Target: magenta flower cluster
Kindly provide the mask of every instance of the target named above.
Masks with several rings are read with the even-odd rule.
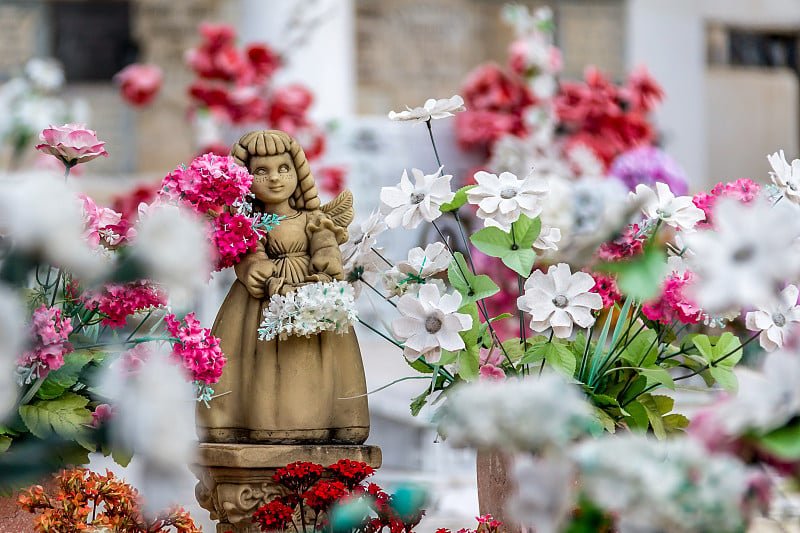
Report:
[[[219,346],[219,339],[213,336],[208,328],[202,328],[194,313],[189,313],[183,318],[183,323],[176,318],[174,314],[170,314],[165,317],[167,331],[177,340],[173,345],[172,358],[181,363],[190,374],[193,380],[208,384],[216,383],[219,379],[226,360]]]
[[[74,351],[67,338],[73,329],[70,318],[62,316],[61,310],[56,308],[49,308],[44,304],[34,311],[31,320],[29,334],[31,341],[31,347],[22,354],[17,363],[21,366],[30,368],[32,372],[31,377],[44,378],[51,370],[55,370],[64,365],[64,355]]]
[[[253,227],[253,220],[243,215],[224,212],[213,221],[214,231],[213,239],[218,253],[217,262],[217,271],[235,265],[244,254],[255,249],[260,237]]]
[[[704,192],[700,192],[695,195],[692,200],[695,206],[703,210],[706,215],[706,219],[697,224],[697,228],[707,227],[712,225],[712,212],[717,200],[722,197],[734,199],[745,204],[751,203],[759,194],[761,189],[759,184],[747,178],[741,178],[731,182],[723,183],[719,183],[712,189],[711,194]]]
[[[674,271],[665,282],[661,296],[657,301],[642,305],[642,313],[649,319],[665,324],[669,324],[676,320],[683,324],[694,324],[699,322],[703,316],[702,310],[690,300],[685,293],[685,288],[694,281],[694,273],[686,270],[682,275]]]
[[[167,304],[167,296],[159,287],[147,281],[140,280],[125,284],[108,284],[97,291],[88,294],[85,300],[86,308],[94,309],[105,317],[101,324],[116,328],[126,327],[127,317],[139,311],[145,310]]]
[[[226,156],[220,156],[209,153],[198,157],[191,162],[189,166],[181,165],[165,177],[162,183],[164,194],[172,200],[190,208],[200,214],[205,214],[210,210],[218,213],[224,206],[231,205],[248,194],[253,178],[245,168],[236,164],[232,157]]]

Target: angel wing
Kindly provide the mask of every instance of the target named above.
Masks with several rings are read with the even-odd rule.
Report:
[[[327,204],[321,206],[321,211],[331,219],[333,223],[344,230],[337,239],[340,245],[348,240],[347,228],[354,219],[353,196],[350,190],[345,189]]]

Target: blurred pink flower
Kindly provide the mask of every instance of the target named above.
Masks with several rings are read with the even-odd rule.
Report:
[[[92,420],[89,424],[89,426],[96,428],[101,426],[104,422],[112,418],[114,414],[114,409],[111,405],[104,403],[98,405],[92,413]]]
[[[506,376],[504,371],[500,368],[491,364],[487,364],[480,367],[479,374],[479,380],[496,381],[503,381]]]
[[[114,81],[120,85],[121,95],[125,101],[134,106],[145,106],[152,102],[157,95],[163,83],[163,74],[162,69],[155,65],[141,64],[131,64],[124,68],[114,76]]]
[[[36,145],[36,149],[56,157],[62,161],[66,167],[71,167],[77,164],[87,162],[100,156],[108,156],[107,152],[103,147],[105,143],[98,140],[96,132],[92,130],[86,129],[84,125],[71,123],[60,126],[51,126],[43,130],[39,137],[43,144]]]
[[[73,330],[70,317],[62,317],[61,309],[49,308],[44,304],[34,311],[31,320],[29,333],[31,340],[31,347],[23,353],[17,362],[18,365],[30,368],[32,372],[30,378],[36,377],[41,378],[45,377],[51,370],[55,370],[64,365],[64,355],[73,351],[73,347],[68,340],[68,336]]]

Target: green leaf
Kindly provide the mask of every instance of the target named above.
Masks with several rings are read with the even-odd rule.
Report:
[[[487,255],[498,258],[508,267],[523,277],[528,277],[532,270],[536,255],[532,247],[541,230],[541,223],[538,217],[533,220],[523,214],[512,226],[513,236],[511,232],[505,232],[495,227],[487,227],[470,236],[470,240],[476,248]]]
[[[48,373],[47,377],[43,382],[36,394],[37,397],[43,399],[53,399],[59,397],[68,389],[77,383],[81,371],[93,358],[93,352],[86,350],[80,350],[69,353],[64,356],[64,364],[59,368]]]
[[[526,352],[522,359],[521,363],[532,363],[543,359],[554,368],[558,371],[570,377],[574,376],[577,361],[575,355],[569,347],[555,341],[544,341],[533,344]]]
[[[453,352],[445,350],[442,350],[440,360],[436,363],[440,366],[451,364],[456,361],[457,357],[457,352]]]
[[[479,348],[476,346],[472,346],[465,350],[460,351],[458,355],[459,369],[459,376],[466,381],[472,381],[478,378],[479,370]]]
[[[675,386],[673,378],[666,370],[658,368],[651,369],[640,369],[638,372],[648,378],[648,386],[658,383],[672,390],[675,390]]]
[[[784,460],[795,461],[800,458],[800,425],[795,424],[791,426],[779,428],[758,439],[759,444],[770,454]]]
[[[650,424],[657,439],[662,440],[666,438],[666,432],[662,418],[662,414],[659,408],[660,406],[652,396],[646,394],[639,397],[639,401],[646,411],[647,417]]]
[[[476,345],[481,334],[481,323],[479,318],[479,314],[477,306],[474,302],[470,302],[460,308],[457,312],[469,315],[472,319],[472,325],[470,329],[459,332],[459,334],[467,347]]]
[[[10,446],[12,442],[12,438],[8,436],[4,435],[0,435],[0,453],[7,451]]]
[[[741,343],[738,337],[729,332],[725,332],[719,337],[712,337],[702,334],[697,335],[693,337],[692,342],[698,350],[703,358],[712,366],[728,367],[729,369],[739,362],[742,356]]]
[[[662,250],[654,246],[648,246],[641,255],[629,261],[612,263],[607,263],[597,268],[604,272],[617,274],[617,284],[621,292],[639,301],[644,301],[654,298],[659,294],[660,288],[666,269],[666,255]]]
[[[620,358],[631,366],[640,367],[650,367],[654,365],[658,355],[657,333],[649,329],[643,329],[630,341],[622,352]]]
[[[443,212],[455,211],[465,204],[467,201],[467,191],[476,186],[477,185],[468,185],[457,190],[454,197],[452,201],[443,204],[438,207]]]
[[[513,317],[514,315],[510,313],[506,312],[499,315],[495,317],[489,319],[490,322],[493,322]]]
[[[417,416],[423,407],[426,403],[429,395],[429,388],[426,388],[424,392],[418,396],[413,399],[410,405],[410,409],[413,416]]]
[[[721,366],[713,366],[708,369],[709,372],[716,382],[728,392],[735,393],[738,391],[738,379],[732,370],[725,366],[719,365]]]
[[[463,303],[474,302],[489,297],[497,293],[500,289],[488,275],[476,275],[472,273],[468,267],[463,255],[459,252],[456,252],[448,268],[448,278],[451,284],[462,296]]]
[[[50,400],[39,400],[19,408],[19,413],[24,423],[35,436],[43,439],[55,433],[60,437],[70,440],[82,439],[86,431],[85,425],[92,421],[92,414],[86,407],[88,399],[84,397],[67,391],[61,398]]]
[[[628,404],[624,409],[630,414],[626,417],[626,421],[631,429],[638,429],[644,431],[646,431],[649,426],[649,419],[645,407],[637,400]]]
[[[506,354],[508,355],[512,362],[522,359],[525,354],[525,350],[520,338],[513,338],[502,342],[502,346]]]
[[[421,373],[432,373],[433,369],[428,365],[424,361],[422,357],[421,357],[414,361],[409,361],[407,358],[403,357],[405,359],[409,366]]]
[[[663,422],[666,433],[673,433],[681,431],[686,428],[689,424],[689,419],[685,416],[677,413],[673,413],[663,417]]]

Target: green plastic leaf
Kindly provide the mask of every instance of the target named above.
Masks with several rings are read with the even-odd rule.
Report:
[[[675,390],[675,384],[673,378],[666,370],[658,368],[652,369],[643,369],[639,370],[640,374],[648,378],[648,386],[657,383],[661,384],[671,390]]]
[[[544,359],[550,365],[558,371],[569,377],[574,376],[577,361],[575,355],[569,347],[563,344],[554,341],[550,342],[545,341],[536,343],[527,350],[521,362],[526,363],[532,363]]]
[[[728,392],[735,393],[738,391],[738,379],[732,370],[728,367],[720,365],[721,366],[713,366],[709,368],[709,372],[716,382]]]
[[[639,402],[645,409],[650,426],[653,430],[654,435],[657,439],[662,440],[666,438],[666,429],[665,429],[662,417],[662,413],[656,401],[652,396],[646,394],[639,397]]]
[[[10,446],[12,442],[12,438],[8,436],[4,435],[0,435],[0,453],[5,452]]]
[[[37,397],[43,399],[52,399],[57,398],[62,395],[65,391],[77,383],[81,371],[93,358],[93,353],[86,350],[81,350],[69,353],[64,356],[64,364],[59,368],[48,373],[47,377],[42,383],[36,394]]]
[[[43,439],[55,433],[60,437],[71,440],[81,438],[86,432],[84,425],[92,421],[92,414],[86,407],[88,399],[84,397],[67,391],[61,398],[50,400],[40,400],[19,407],[19,413],[24,423],[35,436]]]
[[[538,217],[534,219],[522,215],[513,225],[512,229],[513,233],[504,231],[495,227],[487,227],[473,234],[470,239],[474,246],[487,255],[498,258],[508,267],[523,277],[528,277],[532,270],[536,255],[532,247],[541,230],[541,223]]]
[[[654,246],[648,246],[641,255],[629,261],[614,263],[607,263],[598,268],[602,271],[617,274],[617,284],[621,292],[639,301],[645,301],[658,296],[661,284],[666,271],[666,255],[662,250]]]
[[[647,411],[643,405],[637,400],[628,404],[624,409],[630,414],[626,418],[626,422],[631,429],[637,429],[645,432],[649,426],[649,420]]]
[[[741,343],[738,337],[737,337],[730,332],[726,332],[716,338],[701,334],[694,337],[692,341],[702,357],[712,366],[726,367],[730,369],[738,363],[742,356]]]
[[[676,413],[671,414],[667,415],[662,418],[665,430],[668,433],[673,433],[681,431],[688,427],[690,421],[686,416]]]
[[[536,253],[532,248],[518,249],[513,253],[505,256],[501,260],[507,267],[523,277],[526,278],[531,274],[536,257]]]
[[[413,416],[417,416],[423,407],[426,403],[429,395],[429,388],[426,388],[424,392],[418,396],[413,399],[410,405],[410,409]]]
[[[478,378],[479,370],[479,349],[477,346],[473,346],[459,352],[458,356],[459,368],[459,376],[466,381],[472,381]]]
[[[508,355],[512,362],[515,362],[523,358],[525,354],[525,350],[520,338],[513,338],[502,342],[503,351]]]
[[[623,346],[627,346],[622,351],[620,358],[630,366],[641,367],[650,367],[654,365],[658,355],[658,350],[657,333],[649,329],[642,329],[632,340],[623,342]]]
[[[424,361],[422,357],[414,361],[409,361],[407,358],[403,357],[409,365],[414,369],[421,373],[432,373],[433,369],[428,365]]]
[[[499,228],[490,226],[482,229],[473,234],[469,239],[475,247],[483,253],[492,257],[501,258],[510,251],[513,244],[510,233],[505,232]]]
[[[462,296],[462,301],[465,303],[477,301],[491,296],[497,293],[500,289],[488,275],[476,275],[472,273],[468,267],[463,255],[459,252],[456,252],[448,268],[448,278],[451,284]]]
[[[472,319],[472,325],[470,329],[459,332],[459,333],[467,348],[476,345],[481,335],[481,327],[482,325],[479,318],[479,314],[477,306],[474,302],[470,302],[460,308],[457,312],[469,315]]]
[[[784,460],[795,461],[800,459],[800,425],[795,424],[791,426],[779,428],[758,439],[759,444],[770,454]]]
[[[457,352],[453,352],[445,350],[442,350],[440,359],[437,364],[440,366],[451,364],[456,361],[457,357]]]
[[[448,212],[457,210],[467,202],[467,191],[476,186],[477,185],[468,185],[457,190],[455,194],[454,199],[450,202],[445,203],[440,205],[439,209],[443,212]]]

